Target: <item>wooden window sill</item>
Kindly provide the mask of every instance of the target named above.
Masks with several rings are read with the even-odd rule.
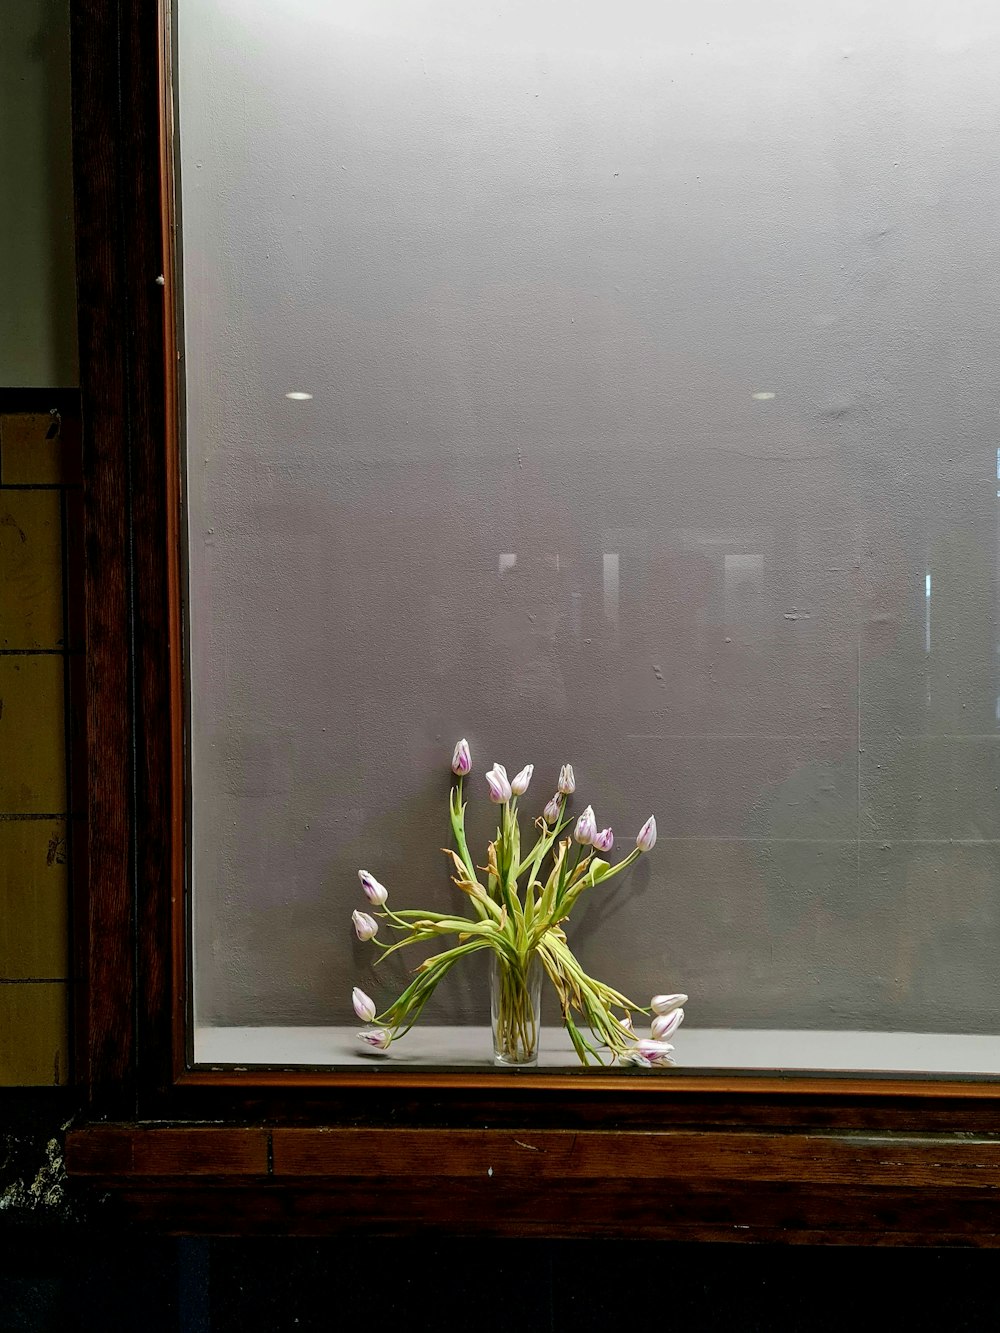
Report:
[[[948,1132],[923,1135],[855,1130],[785,1132],[731,1129],[593,1130],[187,1126],[138,1123],[82,1126],[67,1137],[67,1167],[72,1178],[111,1196],[119,1215],[172,1231],[217,1234],[366,1232],[391,1235],[423,1228],[462,1234],[574,1237],[624,1235],[654,1238],[884,1244],[1000,1244],[1000,1136]]]

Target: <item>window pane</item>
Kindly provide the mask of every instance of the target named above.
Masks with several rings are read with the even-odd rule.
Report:
[[[195,1016],[203,1029],[348,1025],[352,984],[388,1000],[407,966],[375,974],[349,923],[364,865],[408,908],[454,906],[446,862],[448,765],[454,741],[467,735],[475,758],[469,821],[480,861],[493,823],[481,774],[494,762],[537,765],[530,801],[545,803],[562,762],[574,762],[581,796],[627,848],[648,813],[660,824],[656,850],[573,917],[568,934],[587,968],[642,1002],[654,991],[689,991],[689,1028],[994,1034],[1000,1025],[1000,681],[996,608],[1000,485],[996,381],[1000,182],[995,170],[1000,12],[992,2],[730,0],[681,5],[551,0],[494,7],[444,0],[180,0],[178,27],[187,436]],[[486,966],[454,971],[424,1015],[431,1026],[487,1022]],[[964,1067],[939,1038],[907,1050],[903,1067]],[[214,1033],[210,1058],[241,1060],[240,1034]],[[749,1039],[726,1046],[725,1062],[757,1064]],[[1000,1072],[997,1043],[975,1058]]]

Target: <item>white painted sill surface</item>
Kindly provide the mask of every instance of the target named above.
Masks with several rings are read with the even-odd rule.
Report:
[[[678,1069],[979,1076],[1000,1076],[1000,1036],[931,1033],[682,1028],[673,1038]],[[468,1069],[493,1069],[490,1029],[483,1027],[417,1027],[385,1053],[371,1051],[356,1039],[360,1024],[348,1027],[198,1027],[195,1032],[194,1053],[196,1065],[219,1067],[391,1068],[395,1066]],[[564,1028],[543,1028],[538,1069],[581,1069]]]

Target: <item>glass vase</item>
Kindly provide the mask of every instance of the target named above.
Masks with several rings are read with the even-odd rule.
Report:
[[[490,970],[491,1020],[495,1065],[503,1067],[531,1067],[537,1063],[540,1032],[540,1010],[542,967],[535,953],[524,962],[515,964],[491,950]]]

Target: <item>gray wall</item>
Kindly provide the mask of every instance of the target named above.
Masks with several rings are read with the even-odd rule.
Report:
[[[535,761],[538,807],[565,759],[624,846],[653,811],[662,839],[636,871],[589,905],[569,932],[587,965],[642,1001],[652,990],[688,989],[692,1024],[996,1031],[1000,983],[1000,686],[997,668],[998,462],[1000,11],[992,2],[790,3],[514,3],[180,0],[180,112],[187,337],[197,1009],[203,1023],[347,1022],[352,982],[386,998],[348,924],[363,864],[410,906],[451,902],[442,845],[450,746],[466,734],[476,757],[477,837],[489,828],[483,769]],[[482,1018],[483,978],[474,970],[443,990],[435,1018]]]
[[[76,328],[70,121],[69,0],[4,0],[0,12],[0,272],[0,387],[69,387],[77,385]]]

